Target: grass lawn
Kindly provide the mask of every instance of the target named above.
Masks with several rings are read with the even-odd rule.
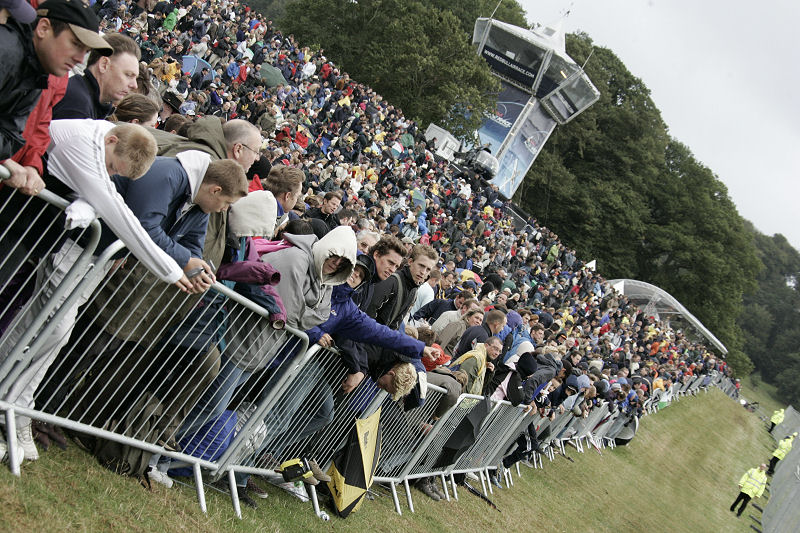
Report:
[[[414,489],[415,514],[409,512],[402,498],[403,516],[395,514],[390,494],[377,487],[378,499],[365,502],[360,510],[345,520],[334,517],[323,523],[312,514],[311,507],[270,486],[270,498],[260,501],[258,510],[243,508],[243,521],[235,518],[228,496],[211,489],[206,491],[209,514],[200,513],[193,487],[155,488],[149,493],[135,481],[112,474],[98,465],[95,460],[72,445],[65,451],[50,449],[39,461],[24,465],[21,479],[13,477],[6,468],[0,468],[0,519],[10,531],[140,531],[145,532],[200,531],[324,531],[349,530],[382,532],[409,531],[430,532],[443,531],[643,532],[647,531],[694,532],[750,532],[748,514],[761,515],[751,507],[739,520],[727,509],[737,494],[737,481],[745,470],[768,459],[774,443],[758,419],[717,390],[672,404],[654,416],[644,417],[637,437],[626,447],[582,454],[568,446],[567,453],[574,463],[557,456],[554,462],[545,461],[544,471],[522,467],[521,479],[514,474],[515,485],[510,489],[496,490],[492,497],[500,513],[460,487],[458,502],[433,502]],[[756,503],[766,505],[766,497]]]

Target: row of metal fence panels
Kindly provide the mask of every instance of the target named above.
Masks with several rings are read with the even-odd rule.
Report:
[[[5,413],[5,431],[10,445],[16,436],[16,416],[52,423],[72,432],[82,445],[102,458],[109,440],[159,456],[194,476],[200,507],[206,511],[203,482],[227,477],[236,514],[240,513],[235,483],[248,474],[275,476],[275,466],[291,458],[308,457],[326,466],[345,445],[356,420],[381,410],[382,446],[374,480],[390,484],[397,512],[401,512],[395,484],[403,483],[410,508],[414,510],[408,480],[433,476],[449,478],[455,495],[454,475],[495,469],[523,432],[531,430],[550,451],[568,442],[612,443],[622,431],[635,433],[636,413],[610,412],[607,403],[592,410],[586,419],[567,412],[547,419],[525,407],[465,394],[439,419],[434,416],[447,391],[430,385],[423,406],[407,411],[367,378],[348,395],[340,387],[349,372],[335,351],[309,345],[306,333],[289,328],[274,329],[267,311],[236,292],[234,283],[218,282],[204,295],[188,295],[157,279],[125,252],[119,240],[101,252],[97,250],[100,228],[96,221],[79,233],[62,230],[65,201],[48,193],[35,198],[23,197],[6,189],[0,190],[0,218],[3,222],[0,246],[4,253],[0,269],[0,407]],[[696,391],[703,383],[702,375],[675,386],[663,400]],[[8,446],[13,473],[20,474],[15,447]],[[123,472],[136,465],[109,461],[107,465]],[[316,514],[323,517],[314,490],[310,488]],[[19,390],[36,390],[30,398]]]

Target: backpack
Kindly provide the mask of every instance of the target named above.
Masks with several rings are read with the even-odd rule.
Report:
[[[119,442],[98,438],[94,442],[91,451],[101,465],[119,474],[130,476],[140,479],[148,479],[144,475],[148,467],[152,453]],[[108,422],[108,427],[114,427],[115,432],[147,442],[155,442],[161,432],[157,426],[157,422],[163,414],[164,408],[160,400],[149,391],[142,395],[118,426],[115,419]]]

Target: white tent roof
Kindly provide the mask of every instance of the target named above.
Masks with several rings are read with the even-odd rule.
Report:
[[[663,318],[669,317],[669,320],[677,319],[684,321],[723,353],[727,354],[728,350],[703,324],[676,299],[661,288],[642,281],[627,279],[616,279],[607,281],[609,285],[635,303],[648,315],[657,315]]]

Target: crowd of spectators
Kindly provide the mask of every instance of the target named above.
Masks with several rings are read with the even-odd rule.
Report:
[[[244,268],[276,283],[237,283],[237,291],[269,309],[274,328],[286,324],[307,332],[311,343],[340,349],[349,373],[341,388],[348,394],[367,378],[412,408],[424,402],[426,382],[448,391],[434,416],[440,418],[464,391],[529,405],[545,417],[569,410],[581,417],[603,402],[639,417],[647,397],[698,374],[726,367],[705,347],[643,312],[614,290],[553,232],[530,219],[517,224],[496,186],[433,155],[435,142],[426,140],[417,124],[367,86],[351,79],[319,50],[308,49],[238,0],[106,1],[93,9],[73,0],[49,0],[41,5],[37,20],[27,20],[15,1],[0,31],[0,40],[9,52],[0,67],[0,106],[4,113],[0,156],[13,174],[0,192],[36,195],[45,187],[76,201],[66,212],[71,221],[97,216],[121,239],[150,274],[189,293],[204,293],[216,279],[236,280]],[[203,396],[183,398],[193,406],[180,431],[186,434],[211,421],[252,374],[263,370],[257,355],[223,352],[221,363],[206,370]],[[38,384],[69,339],[75,313],[31,359],[33,363],[6,398],[29,407]],[[504,462],[509,465],[539,450],[535,428],[528,428]],[[30,420],[21,416],[17,424],[25,459],[38,458]],[[255,506],[250,494],[261,490],[244,475],[238,481],[241,501]],[[58,252],[71,254],[57,269],[69,268],[82,244],[70,241]],[[325,426],[331,407],[322,405],[307,436]],[[7,335],[19,335],[36,314],[33,308]],[[169,485],[169,480],[152,460],[150,478]],[[440,490],[428,479],[419,488],[436,500]],[[52,286],[43,294],[50,295],[61,278],[49,275],[37,283]],[[91,49],[86,69],[66,77]],[[6,88],[23,81],[24,98]],[[105,38],[88,35],[99,29]]]

